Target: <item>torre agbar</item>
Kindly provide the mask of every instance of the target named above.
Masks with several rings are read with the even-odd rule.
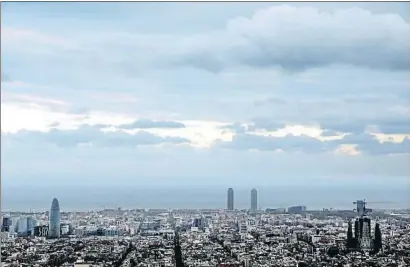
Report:
[[[48,233],[50,238],[59,238],[60,236],[60,209],[58,200],[55,197],[52,202],[49,219],[49,231]]]

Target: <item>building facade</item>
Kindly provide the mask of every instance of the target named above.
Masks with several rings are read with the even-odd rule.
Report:
[[[10,217],[3,217],[2,222],[1,231],[4,232],[9,232],[10,228],[12,225],[12,221]]]
[[[41,226],[36,226],[34,229],[34,236],[39,237],[46,237],[48,236],[49,228],[47,225],[39,225]]]
[[[288,208],[288,213],[297,214],[302,213],[306,211],[306,206],[293,206]]]
[[[257,191],[256,189],[252,189],[251,192],[251,210],[252,212],[256,212],[257,210]]]
[[[231,188],[228,189],[227,198],[227,210],[234,210],[234,190]]]
[[[60,236],[60,209],[58,200],[55,197],[52,202],[49,219],[49,229],[48,234],[50,238],[59,238]]]

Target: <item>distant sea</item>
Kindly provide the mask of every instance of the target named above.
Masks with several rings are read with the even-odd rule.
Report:
[[[227,187],[217,186],[202,187],[188,186],[183,187],[151,186],[112,186],[95,184],[97,185],[77,186],[72,185],[66,186],[50,186],[46,187],[40,186],[3,186],[1,194],[3,212],[14,211],[45,211],[50,208],[53,197],[57,197],[62,211],[85,211],[94,209],[115,208],[131,209],[136,208],[182,208],[199,209],[203,208],[220,209],[226,208],[227,198]],[[370,202],[379,202],[367,204],[369,208],[379,209],[410,208],[410,188],[406,187],[387,188],[383,187],[371,188],[364,187],[358,188],[350,186],[327,186],[323,187],[305,186],[254,186],[258,191],[258,206],[263,209],[269,208],[286,207],[294,205],[306,205],[308,210],[316,210],[325,208],[342,209],[354,209],[353,201],[360,199],[365,199]],[[245,209],[250,207],[250,188],[232,186],[234,190],[235,208]]]

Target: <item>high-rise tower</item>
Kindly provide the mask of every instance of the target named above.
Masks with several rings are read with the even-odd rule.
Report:
[[[2,220],[2,224],[1,231],[4,232],[9,232],[10,229],[12,224],[12,221],[10,217],[3,217]]]
[[[55,197],[52,202],[49,218],[49,237],[52,238],[59,238],[60,236],[60,209],[58,200]]]
[[[227,198],[227,209],[230,210],[234,210],[234,190],[231,188],[228,189]]]
[[[251,192],[251,210],[252,212],[256,212],[257,210],[257,191],[256,189],[252,189]]]

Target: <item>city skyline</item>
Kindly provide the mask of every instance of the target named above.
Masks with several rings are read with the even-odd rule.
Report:
[[[369,184],[378,188],[409,187],[410,113],[408,106],[410,82],[408,78],[410,13],[409,3],[305,3],[1,3],[2,29],[1,117],[2,133],[2,187],[7,188],[19,186],[46,192],[45,184],[63,188],[71,183],[79,187],[91,185],[154,186],[212,185],[221,187],[244,186],[311,185],[333,184],[359,186],[365,191]]]
[[[210,266],[214,267],[397,266],[410,266],[410,52],[410,2],[9,2],[1,2],[1,141],[0,266],[131,267],[143,266],[184,267]]]
[[[89,192],[94,188],[65,188],[65,192],[60,192],[57,197],[63,200],[65,209],[61,212],[77,212],[91,210],[116,209],[120,207],[127,209],[186,209],[199,210],[203,209],[236,210],[247,210],[254,212],[251,206],[256,206],[256,210],[286,209],[292,207],[305,207],[308,211],[319,210],[352,210],[352,204],[351,199],[368,199],[372,204],[372,208],[379,210],[404,209],[409,209],[409,196],[406,188],[390,190],[386,191],[382,189],[377,190],[373,189],[363,192],[361,188],[339,188],[339,190],[328,190],[322,187],[290,187],[262,188],[256,191],[256,204],[252,193],[255,188],[231,188],[220,190],[212,187],[206,188],[171,188],[167,187],[161,188],[127,188],[120,187],[99,188],[94,192]],[[20,212],[27,213],[48,211],[49,201],[48,195],[56,195],[48,189],[46,194],[39,198],[36,194],[32,195],[28,192],[15,188],[10,191],[6,191],[3,197],[2,212]],[[118,195],[117,190],[121,190],[121,195]]]
[[[262,208],[257,206],[258,200],[257,190],[253,188],[250,195],[251,197],[248,208],[240,207],[235,209],[235,201],[234,194],[235,190],[232,188],[228,188],[227,193],[227,206],[224,208],[216,208],[212,207],[206,208],[189,208],[186,210],[211,210],[242,211],[249,211],[249,214],[254,215],[258,212],[268,212],[277,211],[292,213],[296,214],[311,211],[319,211],[332,210],[334,208],[324,206],[323,209],[309,209],[304,205],[287,204],[277,205],[274,207]],[[52,201],[51,208],[47,211],[31,210],[28,212],[17,210],[1,211],[2,216],[9,213],[21,213],[26,214],[45,213],[49,213],[49,223],[51,231],[49,233],[49,238],[59,238],[58,234],[60,231],[59,226],[61,223],[61,211],[58,199],[55,196]],[[374,208],[366,208],[366,206],[369,202],[364,199],[360,199],[352,202],[357,207],[354,209],[334,209],[336,211],[354,211],[358,218],[367,218],[372,212]],[[148,208],[135,207],[133,208],[126,208],[125,210],[143,210],[158,209],[150,207]],[[375,202],[371,201],[370,204],[398,204],[395,202],[388,201],[380,202]],[[104,210],[123,210],[122,206],[117,206],[115,207],[104,207]],[[159,209],[169,210],[176,210],[183,209],[185,208],[160,207]],[[396,207],[384,208],[379,210],[396,210],[404,209]],[[3,218],[2,225],[8,226],[7,220],[7,216]],[[90,209],[93,210],[102,210],[100,209]],[[68,212],[77,212],[75,211],[65,211]],[[378,211],[377,206],[375,211]],[[344,204],[350,203],[348,201]]]
[[[408,210],[384,211],[375,211],[374,217],[366,212],[367,200],[356,200],[357,211],[307,211],[295,206],[294,211],[272,210],[255,213],[236,210],[188,210],[180,209],[170,210],[158,209],[148,210],[138,209],[128,210],[120,208],[83,212],[66,212],[61,214],[61,236],[56,238],[50,236],[52,213],[38,213],[27,214],[11,213],[3,217],[0,236],[2,243],[1,263],[6,267],[22,261],[30,265],[58,266],[97,265],[102,266],[108,262],[110,266],[131,266],[158,264],[168,267],[194,267],[198,265],[199,254],[202,263],[212,266],[230,266],[247,267],[259,264],[274,266],[308,266],[317,262],[343,266],[349,264],[360,265],[371,262],[386,264],[396,261],[400,267],[407,266],[410,261],[409,252],[406,248],[410,243]],[[353,232],[352,219],[356,218]],[[55,198],[52,206],[57,206]]]

